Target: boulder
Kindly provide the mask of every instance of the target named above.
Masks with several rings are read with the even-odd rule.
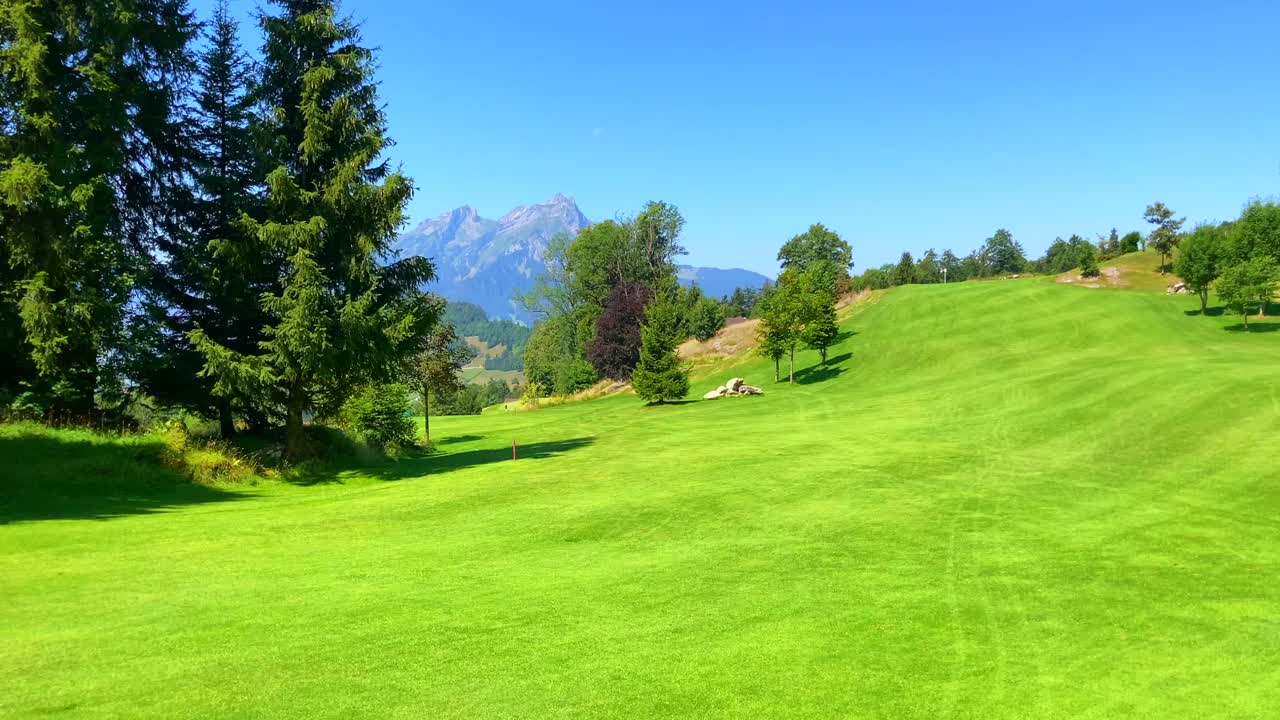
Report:
[[[763,389],[743,384],[739,389],[739,394],[746,395],[763,395],[764,393]]]
[[[1167,290],[1167,294],[1184,294],[1188,292],[1185,283],[1179,282],[1169,284]]]
[[[733,378],[727,382],[725,387],[731,395],[732,394],[737,393],[739,388],[745,383],[744,378]]]
[[[704,394],[703,398],[708,400],[713,399],[718,399],[726,395],[726,387],[721,386]]]

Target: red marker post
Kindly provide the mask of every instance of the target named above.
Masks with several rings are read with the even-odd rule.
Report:
[[[517,458],[517,443],[513,438],[512,447],[512,458],[514,462]]]

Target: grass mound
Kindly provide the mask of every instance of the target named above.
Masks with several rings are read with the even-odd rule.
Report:
[[[520,413],[431,418],[437,453],[307,487],[279,483],[218,491],[235,503],[167,504],[165,514],[115,512],[109,522],[27,520],[0,528],[0,715],[134,716],[513,717],[1271,717],[1280,703],[1275,667],[1280,646],[1280,589],[1274,581],[1280,549],[1278,334],[1232,332],[1235,316],[1194,316],[1195,298],[1138,292],[1102,292],[1033,279],[893,289],[855,307],[826,367],[804,352],[794,386],[772,383],[772,363],[739,355],[700,370],[691,398],[737,375],[767,390],[762,398],[650,407],[625,394]],[[98,465],[68,465],[51,450],[40,462],[82,476]]]

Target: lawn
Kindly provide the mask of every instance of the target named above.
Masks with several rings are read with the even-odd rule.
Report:
[[[697,379],[691,398],[739,374],[768,395],[649,408],[629,395],[522,412],[431,419],[442,453],[374,471],[354,470],[317,484],[205,489],[113,478],[121,449],[71,434],[54,443],[0,432],[0,475],[6,483],[65,486],[75,472],[75,502],[52,506],[24,499],[4,505],[0,539],[0,717],[549,718],[553,717],[1264,718],[1280,716],[1280,341],[1276,319],[1239,333],[1237,316],[1190,316],[1196,298],[1063,286],[1047,278],[894,289],[855,308],[828,368],[803,352],[796,387],[774,385],[771,364],[751,358]],[[112,490],[96,499],[80,480],[95,474]]]

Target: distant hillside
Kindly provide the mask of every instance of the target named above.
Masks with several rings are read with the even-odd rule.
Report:
[[[464,302],[450,302],[446,309],[444,319],[453,325],[459,337],[467,338],[470,345],[478,350],[476,365],[482,365],[486,370],[511,371],[523,369],[523,354],[531,332],[529,327],[510,320],[490,320],[481,306]]]
[[[548,241],[561,232],[575,235],[591,224],[571,197],[558,194],[545,202],[517,208],[496,220],[482,218],[474,208],[465,206],[424,222],[400,237],[396,248],[404,255],[421,255],[433,260],[438,278],[429,288],[451,301],[470,303],[482,308],[489,318],[531,324],[535,318],[524,310],[513,298],[532,289],[536,277],[545,271],[544,256]],[[718,298],[741,286],[759,287],[767,280],[764,276],[750,271],[682,266],[679,274],[683,285],[697,284],[707,295]]]

